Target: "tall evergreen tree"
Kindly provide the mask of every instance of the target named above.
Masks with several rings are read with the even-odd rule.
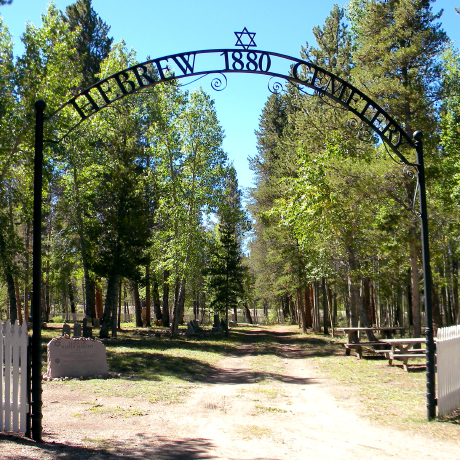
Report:
[[[242,264],[243,255],[242,251],[243,237],[248,228],[249,222],[242,208],[241,199],[241,191],[238,187],[238,183],[235,170],[232,165],[229,170],[224,191],[224,195],[218,213],[219,221],[216,227],[216,243],[208,264],[207,272],[209,280],[208,289],[212,295],[210,307],[217,312],[224,312],[228,321],[228,309],[232,307],[236,318],[238,302],[243,298],[245,270]]]
[[[356,50],[353,57],[356,64],[352,73],[356,86],[361,87],[405,127],[406,132],[411,136],[415,130],[423,130],[425,137],[426,152],[435,152],[437,143],[436,115],[440,94],[440,55],[446,45],[447,37],[438,21],[443,11],[434,14],[431,8],[432,0],[396,0],[380,1],[352,0],[349,10],[356,41]],[[417,237],[418,222],[414,217],[409,224],[405,215],[407,230],[407,243],[409,247],[411,272],[412,305],[414,321],[414,335],[419,336],[421,332],[420,313],[420,296]],[[415,193],[415,183],[405,178],[399,180],[406,192],[406,200],[411,201]],[[430,173],[430,158],[427,157],[427,172]]]
[[[113,38],[109,37],[110,28],[98,15],[92,7],[92,0],[79,0],[73,4],[66,7],[65,19],[68,23],[71,31],[78,30],[78,35],[76,49],[78,57],[78,64],[82,70],[82,77],[80,87],[77,89],[80,90],[90,86],[98,80],[96,76],[101,70],[101,63],[110,53]]]

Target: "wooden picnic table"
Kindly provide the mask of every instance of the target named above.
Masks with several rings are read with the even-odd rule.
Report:
[[[347,334],[347,343],[344,344],[345,350],[345,354],[349,357],[351,349],[355,350],[359,359],[361,359],[363,347],[370,347],[374,348],[376,347],[380,348],[381,346],[385,344],[386,338],[382,341],[378,340],[377,342],[360,342],[359,337],[359,333],[369,331],[378,332],[382,333],[386,337],[391,337],[394,332],[398,331],[402,331],[406,328],[402,327],[377,327],[348,327],[342,328],[343,332]]]
[[[384,342],[390,345],[391,349],[389,350],[380,350],[377,352],[384,353],[389,360],[389,365],[393,365],[393,360],[399,360],[403,362],[403,367],[405,371],[408,371],[408,360],[412,358],[425,357],[426,353],[424,348],[413,348],[419,344],[425,344],[427,338],[421,337],[417,338],[408,338],[386,339]]]
[[[343,332],[348,335],[348,339],[347,343],[357,343],[359,340],[359,333],[364,332],[371,331],[381,333],[383,334],[385,338],[392,338],[392,335],[398,331],[402,332],[406,328],[397,326],[393,327],[378,327],[374,326],[372,327],[348,327],[342,328]]]

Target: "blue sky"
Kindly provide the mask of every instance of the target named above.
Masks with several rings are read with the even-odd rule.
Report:
[[[319,1],[297,0],[274,1],[270,0],[176,0],[172,2],[145,0],[92,0],[93,8],[105,22],[111,26],[110,33],[116,42],[124,39],[128,46],[136,50],[139,61],[187,51],[218,48],[233,48],[236,42],[235,32],[242,31],[244,27],[256,33],[255,42],[259,50],[271,51],[299,57],[300,48],[307,42],[314,44],[312,30],[314,26],[322,25],[335,3],[344,4],[328,0]],[[231,74],[228,78],[228,87],[222,92],[214,92],[210,86],[210,78],[199,83],[215,99],[218,116],[226,133],[224,148],[237,169],[240,186],[249,187],[252,183],[252,174],[248,167],[247,157],[256,155],[256,140],[254,135],[263,106],[269,94],[267,87],[268,76]],[[41,25],[40,15],[46,10],[49,0],[13,0],[12,5],[0,7],[0,12],[16,43],[15,54],[19,55],[24,51],[19,41],[27,21]],[[449,37],[460,47],[460,20],[454,10],[455,6],[460,7],[460,0],[437,0],[432,8],[435,12],[445,9],[441,22]],[[68,0],[56,0],[55,4],[62,10],[73,2]]]

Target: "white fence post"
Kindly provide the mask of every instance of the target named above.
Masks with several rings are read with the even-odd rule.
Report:
[[[28,395],[28,335],[26,322],[24,321],[21,327],[16,321],[13,327],[8,319],[4,325],[0,324],[0,356],[2,360],[0,372],[0,431],[27,432],[27,420],[29,412]]]
[[[5,398],[4,405],[5,409],[4,414],[5,419],[4,426],[4,431],[11,431],[11,325],[10,320],[7,320],[5,324],[5,334],[4,338],[5,342],[4,349],[4,363],[5,371],[4,369],[5,379]]]
[[[437,342],[437,362],[438,384],[438,415],[442,415],[450,413],[460,407],[460,325],[438,329]]]
[[[4,346],[3,333],[4,329],[3,324],[0,320],[0,357],[1,361],[0,366],[0,431],[4,431],[4,407],[3,398],[4,394],[3,389],[3,374],[4,352]]]

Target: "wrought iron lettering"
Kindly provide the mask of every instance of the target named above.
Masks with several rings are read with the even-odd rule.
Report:
[[[67,107],[78,115],[79,120],[61,139],[87,118],[115,101],[144,88],[154,86],[160,82],[194,76],[202,77],[211,74],[218,75],[211,81],[211,87],[219,91],[225,88],[227,81],[224,73],[260,73],[270,76],[269,89],[273,92],[281,92],[284,88],[281,79],[313,89],[318,94],[328,96],[355,114],[366,125],[381,137],[403,161],[407,163],[397,149],[403,142],[413,146],[413,141],[391,117],[374,102],[354,87],[337,76],[309,62],[281,54],[264,51],[254,51],[249,49],[252,43],[240,49],[229,49],[194,51],[167,56],[140,63],[106,78],[71,99],[57,110],[51,117]],[[200,58],[203,54],[211,58],[207,62],[214,62],[215,68],[200,68]],[[359,132],[364,132],[360,126]]]
[[[148,86],[154,83],[155,79],[151,76],[150,77],[148,69],[146,65],[141,64],[132,68],[133,71],[136,77],[136,79],[140,87]],[[139,73],[141,69],[142,73]]]
[[[96,103],[92,97],[90,96],[89,92],[85,92],[80,95],[70,100],[70,103],[75,109],[80,116],[82,120],[86,118],[99,110],[100,108]],[[82,104],[79,102],[83,99],[87,100]],[[91,110],[87,111],[87,109],[89,106]]]
[[[340,82],[333,76],[331,76],[331,77],[328,84],[326,88],[326,92],[330,94],[330,95],[339,98],[337,99],[341,99],[345,90],[345,87],[344,83]],[[340,93],[337,95],[335,94]],[[335,85],[338,84],[337,86]]]
[[[192,54],[183,54],[176,56],[172,58],[176,64],[180,69],[183,73],[185,75],[187,75],[188,70],[189,71],[191,75],[194,71],[195,59],[196,54],[194,53]]]
[[[165,71],[163,70],[169,71],[169,66],[167,65],[164,67],[162,67],[161,62],[162,60],[166,60],[167,63],[168,61],[168,59],[157,59],[159,60],[155,60],[154,62],[157,67],[158,72],[161,80],[168,80],[168,77],[166,77],[163,71]],[[169,79],[172,78],[171,76]]]
[[[309,72],[311,72],[311,67],[308,63],[302,62],[298,62],[293,66],[292,71],[293,76],[295,80],[296,80],[300,83],[308,84],[312,84],[313,77],[307,73],[307,78],[302,78],[299,74],[299,66],[303,66],[307,67]]]
[[[128,94],[132,92],[136,89],[136,85],[133,81],[129,80],[129,76],[127,72],[120,72],[113,77],[116,81],[120,89],[124,95]],[[123,80],[120,78],[123,77]]]

